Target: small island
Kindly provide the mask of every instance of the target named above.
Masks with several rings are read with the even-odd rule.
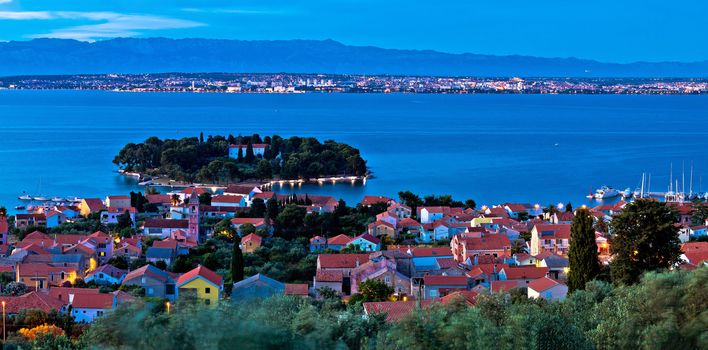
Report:
[[[124,146],[114,158],[113,163],[119,167],[121,172],[136,174],[143,179],[151,177],[164,178],[175,181],[194,183],[224,184],[254,180],[264,181],[279,180],[310,180],[328,177],[350,177],[365,178],[368,173],[366,162],[361,156],[359,150],[349,145],[329,140],[322,142],[313,137],[305,138],[294,136],[287,139],[277,135],[262,137],[256,133],[250,136],[205,136],[201,132],[199,137],[188,137],[180,139],[161,139],[154,136],[147,138],[143,143],[130,143]]]

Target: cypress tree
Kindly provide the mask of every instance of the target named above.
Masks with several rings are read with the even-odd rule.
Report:
[[[244,263],[243,254],[240,247],[238,237],[236,237],[234,242],[233,249],[232,259],[231,264],[231,268],[232,282],[236,283],[244,279]]]
[[[239,148],[238,153],[237,160],[238,162],[242,162],[244,157],[243,154],[243,147],[242,149],[241,145],[238,145]]]
[[[569,253],[569,265],[570,269],[567,283],[569,291],[584,289],[586,283],[596,278],[600,272],[600,267],[595,239],[595,232],[593,226],[593,217],[588,209],[583,208],[577,210],[571,226],[571,241]]]
[[[251,142],[249,141],[247,145],[245,157],[245,161],[249,163],[253,162],[255,159],[254,151],[253,150],[253,146]]]

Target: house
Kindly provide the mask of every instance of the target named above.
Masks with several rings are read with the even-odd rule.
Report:
[[[318,282],[335,283],[341,284],[340,291],[348,296],[351,290],[350,278],[353,270],[363,264],[369,261],[369,253],[365,254],[318,254],[316,271],[337,271],[333,274],[325,273],[318,275],[323,278],[315,277],[315,282],[313,287],[316,291],[319,287]]]
[[[565,257],[554,254],[549,254],[545,256],[541,255],[538,256],[543,256],[536,264],[537,267],[545,267],[549,268],[548,276],[554,279],[566,279],[569,268],[569,259]]]
[[[115,248],[113,252],[113,256],[119,256],[127,258],[130,261],[138,259],[142,254],[142,250],[141,248],[127,242],[121,242],[120,245]]]
[[[689,269],[695,268],[704,265],[708,265],[708,242],[691,242],[687,243],[681,244],[681,248],[682,254],[680,258],[684,264],[683,266]]]
[[[503,267],[499,272],[499,280],[516,280],[521,281],[527,284],[536,279],[547,276],[549,271],[548,267],[522,266],[516,267]]]
[[[476,265],[476,261],[480,256],[507,257],[511,257],[511,243],[507,236],[500,234],[492,234],[479,236],[476,234],[462,234],[453,236],[450,242],[452,253],[456,261],[472,265]]]
[[[401,204],[397,203],[393,203],[395,204],[390,205],[387,209],[388,212],[396,216],[400,219],[411,218],[412,214],[412,209],[408,206]]]
[[[395,239],[397,236],[396,226],[388,221],[380,220],[371,223],[367,226],[368,230],[367,232],[371,235],[376,237],[380,237],[387,236],[393,239]]]
[[[567,256],[570,245],[570,231],[571,225],[565,224],[535,224],[531,230],[530,253],[532,255],[537,255],[544,251],[548,251],[552,253],[564,256]]]
[[[30,226],[46,226],[47,222],[46,215],[44,214],[33,213],[31,214],[15,214],[15,227],[19,229],[25,229]]]
[[[325,249],[327,245],[327,239],[323,237],[318,235],[310,239],[310,252],[320,251]]]
[[[235,195],[217,195],[211,198],[211,206],[230,207],[246,207],[247,205],[246,197]]]
[[[148,262],[155,263],[161,261],[165,262],[166,266],[170,266],[176,257],[176,253],[175,249],[167,248],[149,247],[146,252],[146,259]]]
[[[246,156],[248,145],[246,144],[233,144],[229,146],[229,157],[234,159],[238,159],[239,149],[243,158]],[[268,144],[259,143],[261,144],[250,144],[253,151],[254,156],[258,157],[263,158],[265,151],[268,146]]]
[[[236,283],[234,283],[231,294],[231,299],[234,303],[251,301],[254,299],[263,299],[278,295],[283,295],[285,290],[285,285],[280,282],[259,273]]]
[[[111,265],[106,264],[98,267],[94,270],[88,273],[84,279],[87,283],[92,281],[99,285],[109,285],[120,284],[127,273],[126,270],[119,269]]]
[[[146,194],[145,197],[148,202],[156,207],[158,211],[164,211],[168,209],[172,204],[172,199],[170,195],[164,194]]]
[[[337,251],[338,251],[345,248],[352,240],[352,238],[346,235],[342,234],[340,234],[327,240],[327,248]]]
[[[427,224],[442,219],[445,215],[446,211],[449,211],[450,207],[444,207],[438,206],[432,207],[425,207],[419,208],[419,213],[418,217],[422,224]]]
[[[111,196],[107,196],[105,200],[105,206],[108,207],[115,207],[124,208],[131,207],[131,200],[129,196],[123,195],[113,195]]]
[[[319,289],[324,288],[329,288],[335,291],[340,295],[344,294],[346,295],[350,294],[349,292],[345,293],[344,290],[344,276],[342,271],[317,270],[314,279],[313,284],[313,288],[319,295]]]
[[[437,260],[441,258],[452,258],[453,256],[451,250],[445,247],[399,247],[394,249],[411,257],[413,268],[413,275],[417,271],[437,270]]]
[[[235,218],[230,220],[232,225],[235,229],[240,231],[241,226],[245,224],[252,224],[257,230],[261,229],[265,230],[268,229],[265,219],[261,218]]]
[[[77,270],[72,267],[53,266],[47,263],[18,263],[15,268],[15,282],[21,282],[30,287],[34,287],[36,290],[47,289],[51,286],[61,286],[67,282],[73,284],[78,276]]]
[[[175,281],[172,275],[152,265],[146,265],[128,273],[123,280],[122,285],[134,285],[142,287],[145,291],[145,296],[150,297],[166,298],[173,301],[175,300],[176,293],[175,288]]]
[[[113,309],[117,306],[117,302],[116,295],[112,293],[79,293],[75,294],[70,294],[69,299],[70,313],[78,323],[92,323],[97,317],[101,317],[107,312]]]
[[[351,294],[358,293],[360,284],[368,280],[377,280],[391,287],[398,296],[412,295],[411,284],[411,269],[410,256],[397,251],[382,251],[370,255],[369,261],[361,264],[353,269],[350,276]],[[322,278],[328,276],[322,276],[317,282],[321,284],[327,281]],[[332,282],[340,283],[339,279]]]
[[[308,284],[287,284],[286,282],[284,290],[284,295],[289,296],[304,297],[308,297],[309,295],[309,288]]]
[[[448,294],[454,291],[463,290],[468,290],[468,280],[466,276],[455,276],[433,275],[427,275],[423,277],[423,299],[434,299]]]
[[[252,253],[261,246],[262,238],[254,233],[251,233],[241,238],[241,248],[244,253]]]
[[[80,243],[87,247],[91,248],[95,250],[98,257],[100,263],[104,263],[111,259],[112,257],[114,245],[114,241],[112,236],[101,231],[96,231],[90,235],[84,240]]]
[[[461,300],[465,305],[470,306],[474,306],[476,303],[476,299],[479,294],[478,292],[470,290],[461,290],[459,291],[455,291],[448,294],[440,298],[440,300],[443,304],[447,304],[454,301]]]
[[[346,245],[350,247],[354,247],[361,251],[371,251],[371,252],[380,250],[381,246],[381,240],[367,233],[358,236],[353,239]]]
[[[185,300],[195,301],[199,303],[203,303],[207,305],[216,306],[221,297],[223,286],[223,278],[213,271],[201,265],[185,273],[178,278],[176,284],[177,298],[182,301]]]
[[[101,211],[101,223],[105,225],[112,224],[118,224],[118,220],[119,216],[124,215],[127,211],[133,226],[136,221],[137,210],[133,207],[107,207],[106,211]]]
[[[9,315],[16,315],[25,310],[33,309],[40,310],[46,313],[50,313],[52,310],[61,311],[65,305],[62,301],[42,292],[32,291],[20,296],[0,296],[0,301],[5,305],[5,312]]]
[[[542,298],[550,301],[557,300],[564,300],[568,292],[568,287],[565,285],[547,277],[542,277],[530,282],[527,286],[527,294],[528,298]]]
[[[9,226],[7,219],[7,216],[3,214],[0,214],[0,245],[6,246],[8,244],[8,240]]]
[[[67,216],[61,212],[56,210],[50,210],[45,214],[46,220],[46,227],[49,228],[53,228],[58,226],[62,224],[68,220]]]
[[[174,230],[187,230],[189,226],[189,221],[187,220],[154,219],[145,219],[143,226],[143,230],[146,235],[153,237],[157,237],[161,239],[167,238],[172,236]]]
[[[99,212],[106,209],[105,208],[104,204],[101,199],[97,198],[84,198],[79,205],[79,209],[80,215],[87,218],[90,214]]]

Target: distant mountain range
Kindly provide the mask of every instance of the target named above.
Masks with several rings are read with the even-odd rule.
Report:
[[[52,39],[37,39],[29,41],[0,42],[0,76],[108,73],[227,72],[273,73],[278,72],[301,73],[362,74],[481,76],[562,77],[708,77],[708,61],[687,63],[675,62],[639,62],[626,64],[608,63],[576,58],[546,58],[514,55],[504,56],[473,54],[453,54],[427,50],[407,50],[389,49],[367,46],[350,46],[331,40],[301,40],[255,41],[202,39],[120,38],[91,43],[72,40]]]

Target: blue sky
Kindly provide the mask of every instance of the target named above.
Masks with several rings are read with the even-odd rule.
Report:
[[[0,40],[27,40],[40,37],[70,38],[81,40],[100,40],[115,37],[193,37],[254,40],[267,39],[333,39],[350,45],[370,45],[388,48],[429,49],[455,53],[466,52],[502,55],[515,54],[551,57],[580,57],[612,62],[650,61],[691,61],[708,60],[708,1],[606,0],[585,1],[527,0],[460,0],[456,1],[388,0],[139,0],[0,0]]]

